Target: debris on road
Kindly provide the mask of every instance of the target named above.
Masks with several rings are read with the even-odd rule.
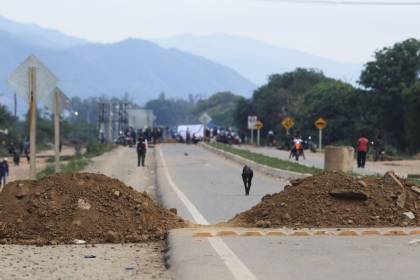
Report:
[[[264,196],[261,202],[248,211],[238,214],[226,224],[230,226],[259,227],[280,227],[284,226],[291,227],[377,227],[400,226],[420,226],[420,216],[419,197],[417,192],[409,182],[398,178],[390,172],[383,178],[366,177],[362,179],[336,172],[325,172],[318,175],[293,181],[290,185],[286,186],[282,192]]]
[[[411,246],[413,246],[420,245],[420,239],[413,239],[415,240],[411,240],[408,244]]]
[[[137,192],[120,181],[100,174],[81,173],[73,174],[57,174],[46,177],[40,180],[33,180],[17,181],[7,184],[0,194],[0,244],[28,244],[35,245],[58,244],[109,243],[154,241],[164,239],[169,229],[187,226],[184,221],[171,211],[161,208],[145,193]]]

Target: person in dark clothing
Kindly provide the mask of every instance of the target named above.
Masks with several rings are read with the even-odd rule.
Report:
[[[190,144],[191,140],[191,135],[189,130],[187,127],[186,136],[186,144]]]
[[[365,137],[363,135],[358,139],[357,144],[357,149],[356,147],[357,153],[357,162],[358,168],[365,168],[366,156],[369,149],[369,140]]]
[[[253,170],[249,167],[246,164],[243,169],[242,176],[243,181],[245,189],[245,195],[248,196],[249,194],[252,182],[253,174]]]
[[[146,140],[142,137],[138,139],[137,147],[138,165],[138,166],[143,165],[141,166],[145,166],[145,159],[147,147],[147,140]]]
[[[13,155],[13,161],[15,166],[19,166],[20,162],[20,156],[18,152],[16,150],[15,153]]]
[[[25,146],[24,153],[28,163],[30,163],[30,149],[28,145],[26,148]]]
[[[6,184],[6,178],[9,174],[9,168],[8,164],[7,159],[6,157],[4,160],[0,162],[0,187],[3,186],[3,188]]]

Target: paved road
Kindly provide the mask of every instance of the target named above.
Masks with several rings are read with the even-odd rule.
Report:
[[[403,160],[399,161],[389,161],[377,162],[367,161],[365,169],[361,169],[357,168],[357,163],[358,162],[354,161],[354,165],[353,172],[364,175],[374,175],[378,174],[383,175],[386,171],[392,170],[396,172],[399,176],[405,177],[409,174],[420,174],[420,160]],[[279,150],[275,148],[267,147],[258,147],[246,145],[236,146],[238,148],[245,149],[257,153],[265,155],[279,158],[285,160],[289,160],[289,151]],[[320,153],[314,153],[307,151],[305,152],[306,158],[304,161],[302,158],[299,161],[300,164],[312,167],[323,168],[324,166],[324,154]]]
[[[242,167],[236,164],[221,158],[196,145],[187,145],[173,144],[171,145],[161,145],[158,154],[158,180],[160,180],[160,192],[164,194],[162,197],[165,206],[169,208],[177,208],[179,213],[190,220],[194,220],[191,214],[185,206],[178,198],[176,194],[165,179],[166,175],[163,171],[167,171],[175,184],[182,188],[182,192],[195,204],[201,214],[205,216],[206,220],[211,223],[223,222],[232,217],[236,214],[248,209],[258,203],[264,195],[281,191],[287,181],[264,176],[260,174],[255,174],[249,197],[244,195],[244,189],[241,177]],[[161,168],[164,164],[160,155],[164,155],[165,166],[165,170]]]
[[[407,245],[414,236],[396,237],[225,237],[202,238],[193,236],[187,230],[178,230],[170,233],[169,242],[170,247],[169,263],[177,279],[323,279],[416,279],[420,273],[418,262],[420,255],[420,247]],[[181,216],[202,224],[219,222],[234,216],[237,212],[250,208],[267,192],[279,191],[284,182],[257,173],[255,184],[251,197],[244,197],[240,177],[241,166],[221,158],[198,146],[176,145],[161,145],[158,149],[158,168],[159,186],[162,198],[167,207],[176,207]]]

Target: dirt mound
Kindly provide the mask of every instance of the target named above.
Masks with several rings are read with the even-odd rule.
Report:
[[[73,243],[77,240],[83,240],[89,243],[106,243],[139,242],[163,239],[169,229],[186,226],[185,222],[173,213],[160,207],[145,193],[138,192],[119,181],[100,174],[81,173],[52,175],[36,181],[27,180],[23,181],[17,181],[7,184],[0,194],[0,243],[29,244],[66,244]]]
[[[364,227],[411,226],[420,226],[420,189],[407,183],[406,181],[396,178],[393,173],[387,173],[384,178],[357,178],[337,173],[324,173],[319,175],[293,181],[291,185],[285,187],[284,191],[263,197],[261,202],[251,209],[235,216],[227,223],[231,226],[258,227]]]

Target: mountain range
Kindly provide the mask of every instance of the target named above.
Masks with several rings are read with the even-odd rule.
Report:
[[[250,96],[255,88],[267,82],[267,78],[270,74],[291,71],[298,67],[317,68],[323,71],[326,75],[354,83],[358,78],[362,65],[340,62],[295,50],[272,45],[244,37],[225,35],[217,35],[199,36],[190,34],[153,40],[129,39],[117,43],[105,44],[94,43],[33,24],[22,24],[0,16],[0,92],[11,94],[11,90],[5,82],[12,71],[30,54],[34,54],[56,74],[60,81],[59,86],[67,95],[84,97],[104,95],[119,97],[127,91],[135,102],[142,104],[156,97],[163,91],[170,97],[186,97],[190,95],[208,96],[219,91],[228,91],[245,96]],[[11,100],[2,98],[0,93],[1,103]]]
[[[60,80],[59,86],[67,95],[83,97],[105,95],[110,97],[121,96],[127,91],[138,104],[143,104],[147,101],[156,97],[163,91],[170,97],[186,97],[190,94],[195,95],[208,96],[219,91],[231,91],[242,95],[249,96],[255,88],[254,84],[230,68],[213,62],[203,57],[173,49],[165,49],[149,41],[138,39],[128,39],[120,42],[109,44],[90,43],[84,40],[65,35],[56,31],[44,29],[35,25],[20,24],[1,18],[0,23],[0,92],[11,92],[5,82],[12,71],[30,54],[36,55]]]
[[[346,81],[354,84],[358,80],[362,68],[362,64],[341,62],[296,50],[278,46],[248,38],[221,34],[201,36],[188,34],[177,36],[152,40],[164,48],[174,48],[194,54],[202,56],[229,67],[237,71],[256,84],[259,85],[266,83],[269,75],[291,71],[298,67],[305,68],[315,68],[323,71],[326,76]]]

